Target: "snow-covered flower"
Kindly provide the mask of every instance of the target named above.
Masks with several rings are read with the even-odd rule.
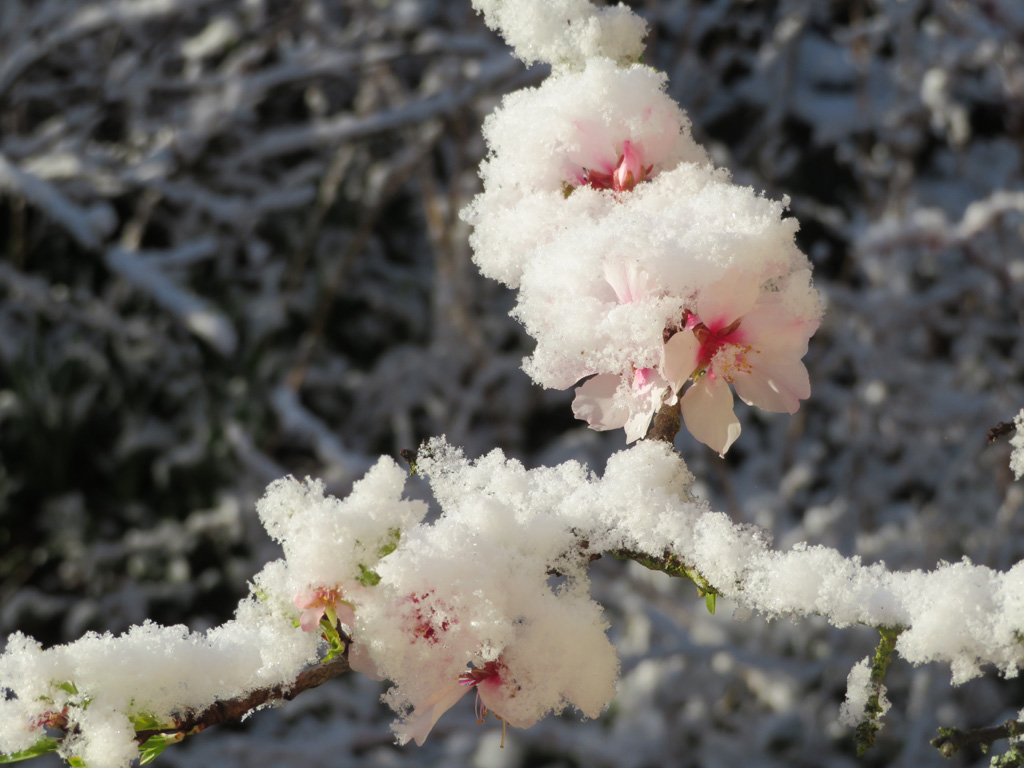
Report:
[[[616,162],[612,163],[607,160],[599,160],[591,167],[586,167],[574,173],[577,186],[589,186],[596,189],[610,189],[617,193],[631,190],[639,183],[645,181],[652,172],[653,164],[645,165],[641,151],[628,139],[622,142],[622,150]]]
[[[670,337],[664,345],[662,371],[676,393],[689,381],[693,382],[680,399],[683,420],[691,435],[723,455],[740,435],[740,425],[733,410],[731,383],[743,402],[771,412],[794,413],[810,394],[810,382],[802,358],[806,353],[809,338],[817,328],[818,321],[794,312],[779,291],[762,289],[755,277],[730,270],[725,277],[704,289],[696,299],[696,312],[687,313],[684,328]]]
[[[608,374],[596,375],[577,388],[572,407],[576,418],[587,421],[590,428],[599,431],[625,428],[628,443],[645,436],[652,418],[663,402],[675,403],[675,396],[667,381],[655,368],[631,366],[630,371],[624,375]],[[605,278],[614,291],[619,304],[630,304],[644,299],[652,291],[648,275],[633,262],[627,265],[617,262],[604,265]],[[628,389],[624,394],[619,389]]]
[[[340,621],[344,624],[351,626],[355,621],[354,606],[343,599],[340,588],[336,587],[331,588],[320,586],[318,587],[308,587],[298,592],[293,599],[294,605],[302,611],[299,623],[303,631],[310,633],[318,629],[321,619],[326,616],[332,625]]]
[[[647,66],[618,67],[612,59],[590,59],[583,70],[551,76],[539,88],[522,90],[506,96],[501,107],[485,121],[484,134],[491,152],[480,168],[484,190],[461,215],[475,227],[471,238],[476,262],[484,274],[517,288],[523,271],[542,247],[565,230],[567,223],[603,218],[627,191],[683,164],[709,165],[708,155],[692,138],[689,119],[677,103],[665,93],[666,77]]]
[[[588,422],[590,429],[601,431],[625,428],[627,442],[632,442],[645,436],[653,416],[664,402],[675,403],[675,396],[669,388],[668,382],[655,368],[642,368],[634,371],[628,395],[629,404],[625,405],[615,397],[623,383],[623,377],[612,374],[603,374],[595,376],[577,388],[572,406],[575,417]]]

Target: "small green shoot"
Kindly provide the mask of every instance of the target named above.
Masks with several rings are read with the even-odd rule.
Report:
[[[53,737],[46,736],[42,738],[29,748],[9,755],[0,754],[0,764],[6,764],[34,758],[42,755],[51,753],[56,751],[60,744],[59,740]]]

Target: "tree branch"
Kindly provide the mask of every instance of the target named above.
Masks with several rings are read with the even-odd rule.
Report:
[[[1015,430],[1015,426],[1012,420],[1009,422],[1000,422],[996,425],[987,431],[987,440],[989,444],[995,443],[998,438],[1012,434]]]
[[[1024,735],[1024,721],[1007,720],[1000,726],[963,731],[956,728],[939,728],[940,735],[931,741],[931,745],[937,748],[944,757],[948,758],[955,754],[961,749],[967,746],[976,744],[983,745],[983,749],[987,749],[997,740]]]
[[[277,701],[289,701],[304,691],[317,687],[351,669],[346,654],[306,669],[289,685],[276,685],[253,691],[245,695],[215,703],[202,711],[191,713],[174,723],[175,727],[138,731],[135,738],[141,744],[153,736],[180,733],[184,736],[192,735],[216,724],[239,720],[256,709]]]
[[[865,711],[866,718],[857,726],[856,733],[857,753],[859,757],[875,744],[875,736],[882,726],[880,721],[885,709],[882,702],[884,677],[890,664],[897,640],[903,629],[899,627],[878,627],[881,637],[871,668],[870,683],[870,694]]]
[[[716,596],[722,593],[704,577],[697,569],[688,567],[674,553],[666,552],[659,556],[653,556],[642,552],[625,549],[618,549],[607,553],[619,559],[627,559],[638,563],[651,570],[662,572],[674,577],[691,579],[698,588],[698,597]]]
[[[652,423],[644,439],[651,440],[660,440],[673,445],[676,434],[681,430],[681,415],[679,403],[671,405],[665,403],[655,415]]]

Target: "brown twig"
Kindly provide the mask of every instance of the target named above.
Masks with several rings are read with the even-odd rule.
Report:
[[[344,655],[306,669],[292,683],[276,685],[256,690],[242,696],[218,702],[198,712],[190,713],[176,722],[172,728],[137,731],[135,739],[140,745],[153,736],[180,733],[186,736],[194,734],[216,724],[241,720],[245,715],[262,706],[276,701],[289,701],[304,691],[317,687],[351,669],[348,660]]]
[[[678,404],[673,405],[663,404],[661,408],[655,415],[652,423],[644,439],[651,440],[660,440],[672,444],[681,427],[681,412]]]
[[[956,728],[940,728],[940,736],[930,741],[931,745],[937,748],[944,757],[950,757],[966,746],[977,744],[985,745],[986,749],[996,741],[1001,739],[1024,735],[1024,721],[1008,720],[999,726],[963,731]]]
[[[1015,431],[1015,426],[1013,422],[1000,422],[995,426],[991,428],[987,431],[987,440],[989,444],[991,444],[1001,437],[1007,436]]]

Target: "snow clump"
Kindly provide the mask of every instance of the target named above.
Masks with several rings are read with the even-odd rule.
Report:
[[[1016,480],[1020,480],[1024,473],[1024,408],[1023,408],[1013,421],[1016,428],[1016,434],[1011,438],[1010,443],[1013,448],[1010,460],[1010,467],[1014,474]]]
[[[599,9],[587,0],[473,0],[472,6],[482,14],[488,27],[499,32],[520,59],[528,65],[538,61],[548,63],[557,68],[571,68],[588,59],[599,56],[621,61],[637,61],[644,51],[643,39],[647,31],[646,23],[622,4]]]

